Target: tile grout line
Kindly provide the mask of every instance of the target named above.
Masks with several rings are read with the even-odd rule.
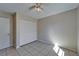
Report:
[[[22,46],[23,50],[25,50],[27,53],[31,54],[32,57],[32,53],[28,51],[26,51],[27,50],[23,47]]]
[[[21,56],[19,52],[18,52],[16,48],[17,55],[18,54],[20,56]]]

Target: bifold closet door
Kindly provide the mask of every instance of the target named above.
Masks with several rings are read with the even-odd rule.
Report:
[[[35,35],[37,35],[36,31],[37,33],[36,27],[36,23],[34,22],[29,21],[25,20],[21,20],[20,23],[20,46],[27,44],[36,40],[37,40],[37,36]]]

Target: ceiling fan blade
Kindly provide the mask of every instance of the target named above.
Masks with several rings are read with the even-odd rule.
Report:
[[[32,6],[29,8],[31,10],[36,7],[34,6]]]

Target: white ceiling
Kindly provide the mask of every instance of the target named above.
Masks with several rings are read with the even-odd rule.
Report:
[[[3,3],[5,4],[1,3],[0,4],[0,11],[8,12],[11,13],[18,12],[24,14],[22,15],[27,15],[34,18],[38,19],[42,18],[53,15],[66,11],[76,8],[77,8],[78,4],[76,3],[43,3],[42,6],[44,9],[42,12],[38,12],[31,10],[29,10],[29,6],[30,7],[35,4],[31,3],[24,3],[26,4],[20,3]]]

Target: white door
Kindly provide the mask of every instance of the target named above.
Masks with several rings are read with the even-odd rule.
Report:
[[[0,49],[1,49],[5,48],[10,47],[10,34],[9,36],[10,30],[10,19],[8,18],[1,18],[0,16]]]

